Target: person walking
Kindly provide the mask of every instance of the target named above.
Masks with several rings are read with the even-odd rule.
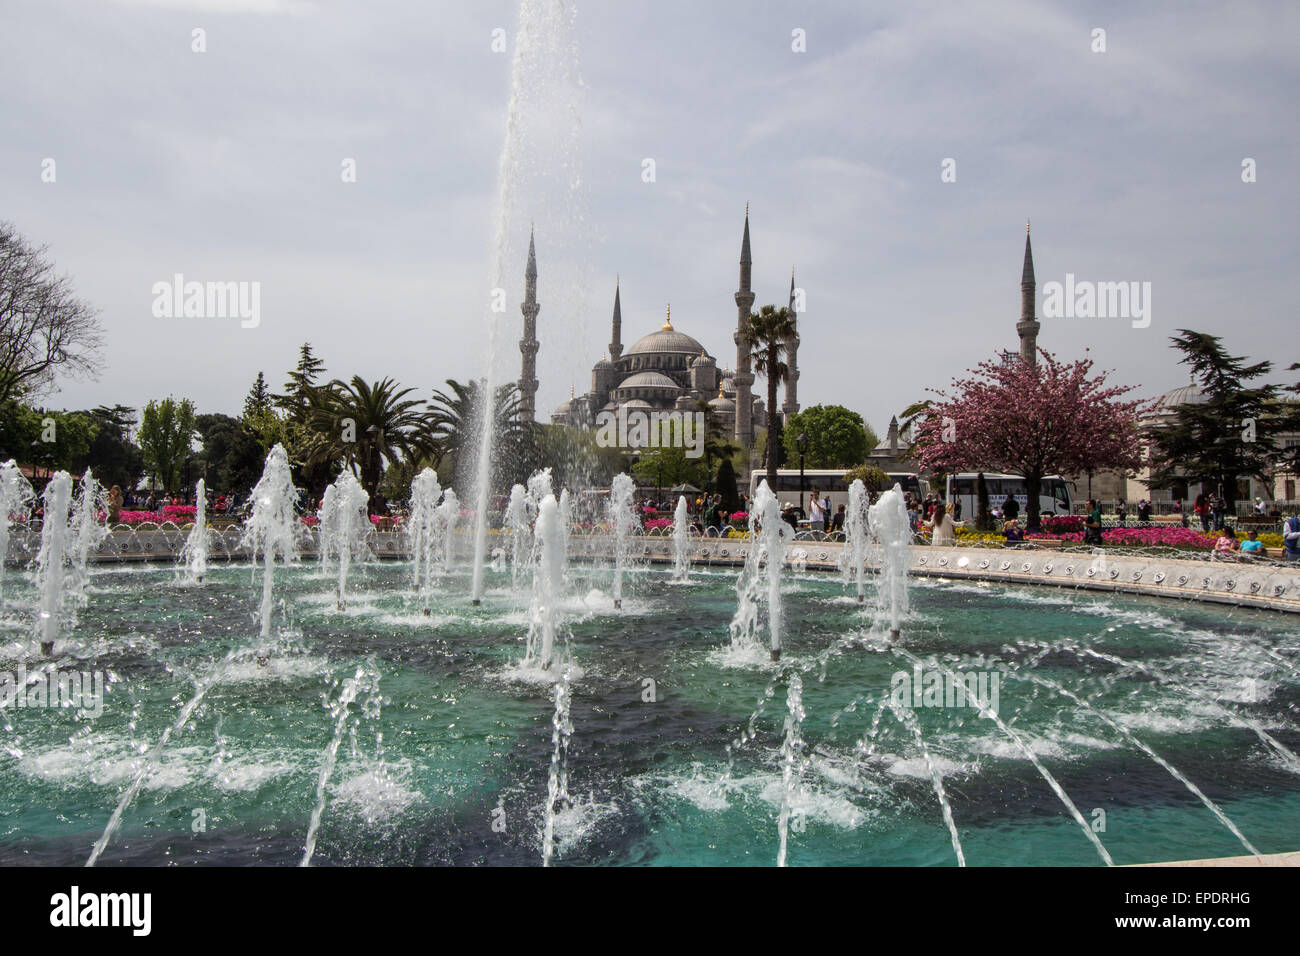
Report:
[[[1127,507],[1125,499],[1120,499],[1117,504],[1116,511],[1117,522],[1119,527],[1126,527]]]
[[[1004,520],[1013,520],[1018,519],[1020,508],[1018,503],[1013,494],[1008,493],[1002,505],[1002,516]]]
[[[1198,517],[1201,523],[1203,532],[1210,532],[1212,518],[1209,503],[1206,496],[1203,492],[1198,494],[1194,502],[1193,511]]]
[[[1103,545],[1102,528],[1102,514],[1098,502],[1094,499],[1089,499],[1087,503],[1089,512],[1085,520],[1085,527],[1083,543],[1093,545]]]

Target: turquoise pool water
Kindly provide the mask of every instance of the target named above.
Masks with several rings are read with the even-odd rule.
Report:
[[[813,573],[787,575],[785,661],[734,665],[727,655],[736,571],[695,571],[689,584],[673,585],[665,568],[642,568],[629,576],[623,611],[612,608],[609,570],[577,566],[565,605],[575,677],[568,768],[573,807],[562,815],[555,863],[614,865],[773,865],[783,804],[787,809],[789,865],[956,865],[957,855],[932,778],[940,777],[964,857],[969,865],[1103,865],[1099,850],[1025,752],[1033,752],[1116,864],[1245,854],[1243,843],[1205,803],[1214,804],[1260,853],[1296,850],[1300,813],[1300,656],[1293,619],[1276,614],[1065,591],[918,580],[900,641],[891,646],[837,578]],[[529,592],[492,573],[483,606],[470,607],[467,571],[442,579],[428,618],[419,612],[406,564],[372,563],[353,568],[349,609],[336,610],[331,581],[309,564],[277,574],[277,642],[262,649],[254,616],[260,593],[248,566],[217,566],[201,586],[181,585],[171,567],[106,566],[94,571],[88,604],[61,649],[60,670],[100,670],[109,682],[98,718],[67,708],[0,709],[0,864],[82,864],[159,737],[216,667],[219,676],[149,771],[100,864],[297,864],[301,859],[342,680],[363,671],[366,685],[344,719],[337,764],[328,779],[313,865],[541,864],[541,828],[553,750],[550,688],[509,679],[527,632]],[[916,732],[880,703],[919,662],[925,673],[997,674],[999,727],[970,706],[916,706]],[[11,570],[0,615],[0,669],[15,671],[26,651],[36,592]],[[785,752],[788,677],[800,674],[805,718]],[[1148,746],[1202,792],[1204,800],[1133,742]]]

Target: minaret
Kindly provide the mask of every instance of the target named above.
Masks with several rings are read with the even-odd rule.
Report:
[[[751,289],[752,262],[750,244],[749,211],[747,202],[740,260],[739,287],[734,297],[738,310],[738,322],[734,340],[737,347],[737,370],[734,374],[736,413],[734,434],[737,442],[748,451],[753,448],[752,409],[752,398],[751,387],[755,378],[751,370],[750,347],[747,338],[748,319],[755,297]]]
[[[788,372],[785,387],[785,399],[782,409],[786,420],[798,412],[797,385],[799,376],[797,356],[800,339],[798,334],[794,271],[793,266],[788,310],[795,321],[795,332],[786,342]]]
[[[1041,325],[1035,318],[1035,295],[1036,285],[1029,232],[1029,220],[1026,222],[1026,239],[1021,286],[1022,296],[1021,315],[1016,327],[1020,340],[1020,357],[1022,361],[1036,366],[1036,338]]]
[[[534,423],[536,408],[536,394],[539,383],[536,377],[536,357],[539,347],[536,335],[536,321],[540,308],[536,298],[537,272],[533,232],[530,226],[530,242],[525,276],[526,280],[525,297],[521,309],[524,319],[524,332],[519,344],[522,355],[522,367],[519,385],[520,395],[519,420],[526,424]]]
[[[621,310],[619,284],[619,280],[616,276],[616,293],[613,307],[612,326],[612,337],[609,346],[609,357],[612,362],[617,363],[622,353],[621,334]]]

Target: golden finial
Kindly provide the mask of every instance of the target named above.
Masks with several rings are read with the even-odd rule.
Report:
[[[575,396],[575,386],[571,382],[570,391],[570,400],[573,400]]]
[[[669,303],[667,309],[665,322],[660,331],[673,331],[673,328],[671,324],[671,307]]]
[[[749,208],[750,204],[748,200],[746,203],[746,206],[745,213],[747,219],[749,215]]]
[[[1030,221],[1031,220],[1027,219],[1026,224],[1026,229],[1027,235],[1029,234],[1030,230]]]

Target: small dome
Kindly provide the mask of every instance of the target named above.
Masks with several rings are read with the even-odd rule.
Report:
[[[712,367],[716,367],[716,361],[705,352],[702,351],[698,357],[691,362],[691,368]]]
[[[675,381],[664,373],[652,370],[645,370],[631,375],[620,384],[618,388],[624,388],[639,387],[680,389]]]
[[[625,411],[631,409],[637,409],[641,408],[648,409],[653,409],[649,402],[639,399],[634,399],[621,403],[620,410]]]
[[[614,363],[606,355],[594,365],[594,369],[602,369],[614,367]]]

